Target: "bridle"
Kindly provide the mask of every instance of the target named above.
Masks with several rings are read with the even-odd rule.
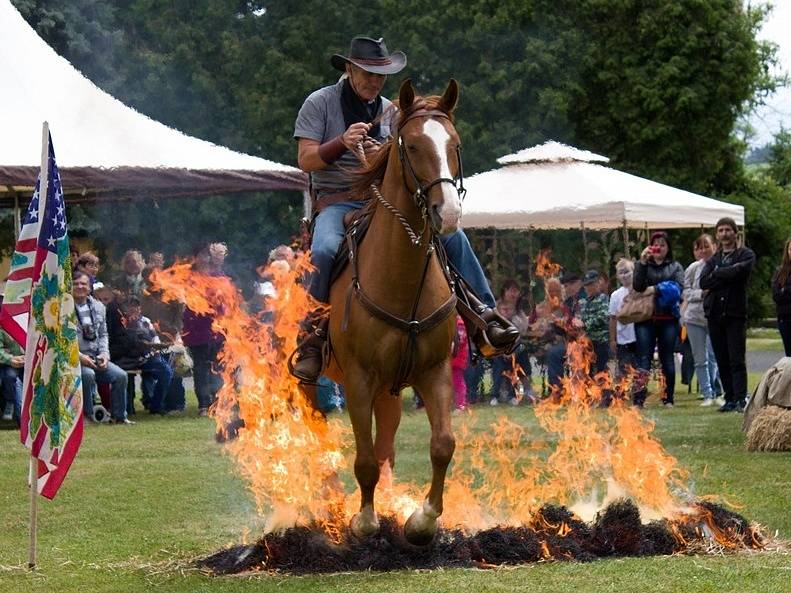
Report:
[[[420,243],[420,239],[430,224],[431,233],[438,234],[440,229],[436,228],[434,221],[429,217],[427,200],[430,189],[442,183],[450,183],[458,193],[460,200],[464,201],[467,191],[464,186],[463,168],[461,154],[461,148],[457,144],[456,151],[458,166],[458,174],[455,178],[439,177],[427,183],[421,183],[416,174],[405,147],[400,133],[405,124],[413,119],[428,117],[437,117],[446,119],[450,121],[449,115],[443,111],[434,109],[419,109],[399,122],[397,142],[398,153],[401,166],[404,186],[412,196],[414,202],[420,213],[423,225],[419,232],[415,231],[407,221],[405,216],[392,204],[384,198],[379,190],[375,185],[371,185],[372,192],[378,201],[396,217],[405,230],[412,244],[417,247]],[[410,189],[410,180],[415,190]]]
[[[414,201],[419,208],[425,209],[428,193],[431,188],[442,183],[450,183],[456,190],[462,201],[467,193],[463,183],[463,170],[460,145],[456,145],[456,151],[458,166],[458,175],[454,178],[439,177],[428,183],[424,184],[419,181],[403,144],[403,138],[400,132],[406,123],[413,119],[425,117],[437,117],[446,119],[450,121],[449,115],[440,110],[433,110],[421,109],[411,114],[399,123],[398,147],[399,157],[402,167],[402,175],[405,187],[412,193]],[[410,190],[406,175],[407,171],[416,190]]]

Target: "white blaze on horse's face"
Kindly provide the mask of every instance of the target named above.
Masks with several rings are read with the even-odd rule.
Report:
[[[442,200],[430,200],[430,209],[436,207],[436,212],[441,222],[440,227],[442,235],[456,231],[461,215],[461,202],[456,188],[449,183],[444,182],[437,185],[433,191],[441,192]],[[450,168],[448,156],[449,152],[455,152],[455,145],[452,151],[449,144],[453,139],[450,133],[440,121],[433,119],[427,119],[423,126],[423,133],[431,140],[439,165],[438,178],[454,179]]]

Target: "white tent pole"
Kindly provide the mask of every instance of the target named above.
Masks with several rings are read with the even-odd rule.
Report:
[[[584,265],[584,269],[582,271],[583,275],[588,269],[588,246],[586,229],[584,221],[580,223],[582,234],[582,238],[584,250],[584,257],[583,261]]]
[[[534,230],[532,226],[528,228],[528,252],[529,258],[528,275],[529,273],[528,282],[528,303],[530,308],[530,312],[532,312],[534,308],[534,297],[533,293],[535,272],[534,249],[533,241],[534,237]]]
[[[15,193],[14,198],[14,223],[15,237],[15,241],[18,240],[21,229],[21,216],[19,198],[18,194]]]
[[[631,260],[631,254],[629,244],[629,230],[627,221],[624,218],[622,229],[623,234],[624,252],[624,257]]]

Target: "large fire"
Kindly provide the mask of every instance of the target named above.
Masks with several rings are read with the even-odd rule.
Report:
[[[686,473],[652,435],[654,425],[628,404],[631,377],[614,385],[606,372],[591,379],[587,371],[593,352],[585,338],[570,343],[568,350],[570,372],[554,395],[533,406],[541,432],[502,417],[489,427],[478,426],[475,414],[464,414],[455,429],[457,448],[452,472],[447,481],[442,525],[470,533],[498,526],[534,526],[541,522],[540,508],[548,503],[568,506],[578,517],[588,521],[615,499],[632,499],[643,518],[674,517],[685,523],[691,512],[699,516],[699,523],[721,540],[702,508],[693,504],[685,483]],[[187,262],[153,274],[151,283],[169,299],[177,299],[196,312],[215,315],[214,328],[226,337],[221,357],[224,385],[211,412],[221,432],[237,418],[244,422],[236,437],[226,444],[254,498],[259,513],[267,518],[267,532],[298,524],[319,524],[332,539],[338,540],[359,504],[359,494],[348,494],[341,479],[348,467],[353,443],[348,425],[336,416],[328,420],[314,410],[286,369],[286,358],[296,346],[298,322],[316,306],[299,282],[309,267],[307,256],[300,256],[290,270],[279,266],[271,270],[278,297],[271,301],[271,318],[250,316],[238,291],[226,278],[197,274]],[[377,486],[377,511],[382,515],[393,514],[401,524],[422,502],[428,485],[401,482],[391,475],[384,475]],[[606,390],[611,390],[613,403],[607,408],[598,408]],[[569,529],[558,523],[554,531]]]

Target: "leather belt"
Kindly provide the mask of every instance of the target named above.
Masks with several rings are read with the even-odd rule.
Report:
[[[339,203],[349,201],[360,201],[352,197],[352,192],[348,191],[332,193],[326,193],[319,195],[316,201],[316,211],[319,212],[329,206]]]

